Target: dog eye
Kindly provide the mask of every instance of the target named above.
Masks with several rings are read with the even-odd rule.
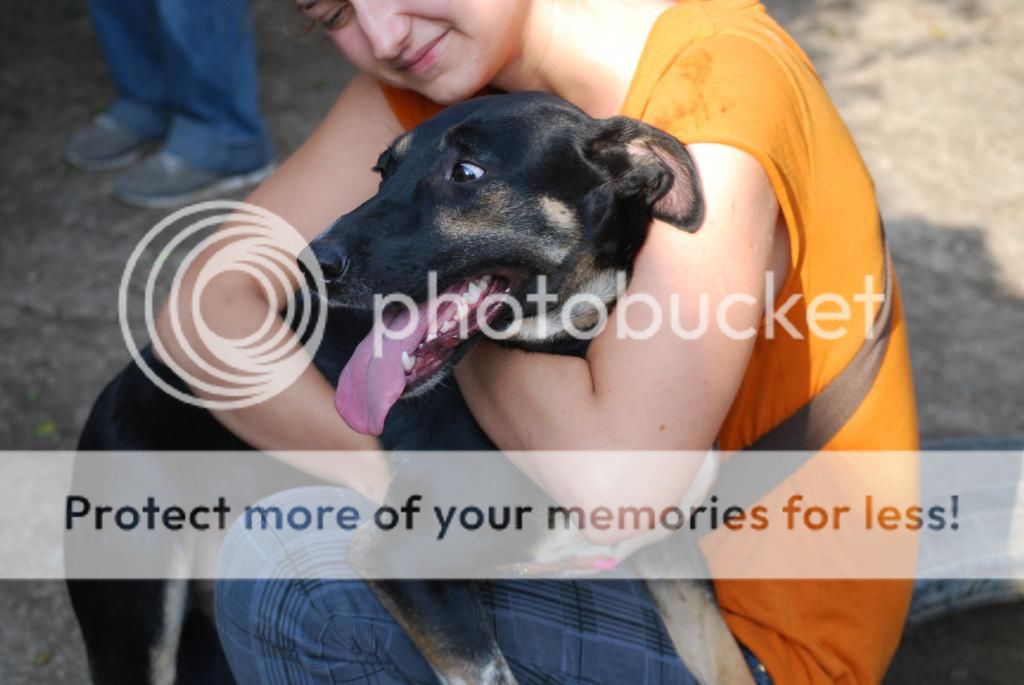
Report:
[[[478,180],[486,173],[482,168],[473,164],[465,162],[459,162],[452,170],[451,175],[451,179],[456,182],[466,182]]]

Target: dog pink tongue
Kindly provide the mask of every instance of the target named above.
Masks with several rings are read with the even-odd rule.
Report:
[[[427,303],[422,303],[419,308],[416,326],[405,334],[410,324],[410,311],[404,308],[397,314],[388,316],[361,342],[340,374],[335,399],[335,406],[338,413],[352,429],[363,434],[380,435],[388,412],[403,393],[406,385],[406,375],[402,363],[403,351],[412,355],[425,335],[429,322],[427,315]],[[386,336],[382,326],[388,329]]]

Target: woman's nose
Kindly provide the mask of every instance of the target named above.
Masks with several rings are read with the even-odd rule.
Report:
[[[410,20],[408,16],[396,11],[395,3],[390,0],[368,0],[359,4],[356,14],[361,28],[369,43],[375,58],[381,61],[391,61],[397,59],[405,48],[410,31]]]

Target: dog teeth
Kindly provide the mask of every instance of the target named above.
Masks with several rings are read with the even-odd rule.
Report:
[[[407,373],[412,371],[415,363],[413,358],[405,351],[403,351],[402,356],[402,365],[404,369]]]
[[[473,304],[478,303],[482,290],[477,284],[476,282],[471,282],[462,298],[467,304]]]
[[[469,312],[469,308],[465,301],[463,301],[458,303],[457,308],[457,317],[461,319],[466,317]]]
[[[442,324],[441,329],[441,333],[446,333],[452,330],[455,326],[455,322],[449,319]]]
[[[426,343],[430,343],[437,339],[438,336],[436,331],[431,331],[426,338]],[[424,347],[422,343],[420,347]]]

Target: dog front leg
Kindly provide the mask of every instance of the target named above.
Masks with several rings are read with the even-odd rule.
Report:
[[[753,678],[738,644],[725,622],[708,583],[686,580],[648,580],[647,585],[674,645],[684,663],[701,685],[753,685]]]
[[[716,600],[711,580],[696,580],[709,577],[706,563],[695,538],[687,531],[682,531],[659,543],[644,549],[630,559],[639,576],[647,579],[646,584],[674,646],[688,669],[701,685],[753,685],[753,679],[739,645],[726,624]]]
[[[371,587],[386,608],[407,633],[428,662],[443,685],[514,685],[516,681],[499,649],[490,627],[490,622],[471,583],[448,581],[401,580],[397,581],[368,581]]]

